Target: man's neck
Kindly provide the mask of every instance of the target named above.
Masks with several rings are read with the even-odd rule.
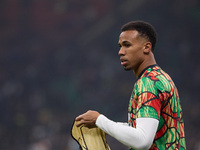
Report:
[[[136,70],[134,70],[134,74],[135,74],[137,78],[143,70],[149,66],[153,65],[157,64],[156,63],[153,53],[150,53],[149,56],[148,55],[146,59],[144,59],[144,60]]]

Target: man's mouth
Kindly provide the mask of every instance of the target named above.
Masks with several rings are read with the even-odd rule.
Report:
[[[120,58],[121,62],[121,65],[124,66],[127,64],[127,60],[121,59]]]

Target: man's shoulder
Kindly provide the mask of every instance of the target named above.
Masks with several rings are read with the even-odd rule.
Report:
[[[168,90],[167,91],[171,89],[171,85],[173,85],[173,82],[170,76],[165,72],[158,66],[156,66],[154,67],[149,69],[145,72],[141,78],[139,78],[136,84],[139,87],[151,87],[151,89],[154,88],[158,89],[162,91]]]

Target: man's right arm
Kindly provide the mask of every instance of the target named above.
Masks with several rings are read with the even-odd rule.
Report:
[[[105,132],[119,141],[125,145],[129,147],[131,147],[135,149],[146,150],[150,148],[153,142],[157,129],[159,121],[157,119],[151,118],[137,118],[136,121],[136,128],[130,127],[126,125],[119,123],[113,122],[115,121],[110,120],[103,115],[102,114],[97,118],[96,122],[96,126],[97,126]]]

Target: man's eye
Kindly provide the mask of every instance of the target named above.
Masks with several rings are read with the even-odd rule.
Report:
[[[126,47],[130,47],[132,45],[128,44],[123,45]]]

